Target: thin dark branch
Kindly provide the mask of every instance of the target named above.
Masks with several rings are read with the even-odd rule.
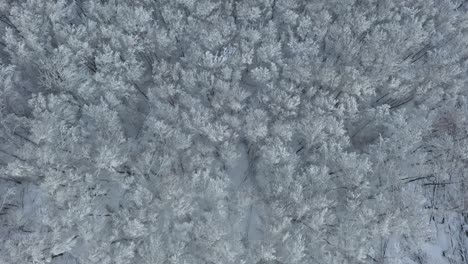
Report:
[[[415,97],[410,97],[410,98],[404,101],[403,102],[396,105],[390,107],[389,109],[394,109],[404,105],[405,104],[413,100],[414,98]]]
[[[405,178],[400,180],[409,180],[405,183],[410,183],[416,181],[424,179],[435,178],[435,176],[433,175],[429,175],[427,176],[412,178],[413,179],[409,178]]]
[[[424,53],[420,55],[420,56],[415,59],[410,62],[413,63],[414,63],[425,56],[427,53],[428,52],[424,52]]]
[[[0,149],[0,152],[5,154],[6,155],[13,157],[21,161],[25,162],[26,160],[14,154],[8,153],[7,151]]]
[[[0,21],[4,23],[8,26],[14,29],[17,34],[22,38],[24,39],[24,37],[22,35],[20,30],[18,30],[18,29],[11,21],[8,17],[4,15],[0,15]]]
[[[297,154],[304,149],[304,146],[301,146],[297,151],[296,149],[296,154]]]
[[[64,253],[59,253],[61,254],[52,255],[51,258],[54,258],[64,255]]]
[[[390,94],[390,92],[388,92],[375,101],[375,103],[377,103],[384,98]]]
[[[411,58],[412,53],[410,52],[402,61],[402,62],[406,61],[410,56]]]
[[[22,182],[16,179],[9,177],[0,177],[0,180],[11,181],[17,184],[22,184]]]
[[[447,185],[461,183],[459,182],[436,182],[432,183],[426,183],[422,185],[424,186],[443,186]]]
[[[136,83],[134,83],[134,86],[137,91],[143,96],[144,96],[145,99],[149,101],[149,100],[148,96],[144,93]]]
[[[25,140],[26,141],[27,141],[35,146],[39,146],[37,145],[39,144],[26,137],[20,134],[15,131],[13,134],[16,136],[21,138]]]

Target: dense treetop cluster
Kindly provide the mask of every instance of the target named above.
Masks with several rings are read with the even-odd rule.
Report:
[[[468,44],[468,4],[460,0],[254,0],[0,0],[0,191],[0,263],[55,263],[146,264],[213,263],[233,264],[300,263],[406,263],[421,258],[420,246],[434,238],[428,225],[442,214],[468,209],[468,198],[464,198],[468,165]],[[459,264],[468,255],[447,253],[447,257]]]

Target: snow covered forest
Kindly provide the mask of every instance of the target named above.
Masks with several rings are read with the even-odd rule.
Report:
[[[0,0],[0,264],[351,264],[468,264],[468,0]]]

